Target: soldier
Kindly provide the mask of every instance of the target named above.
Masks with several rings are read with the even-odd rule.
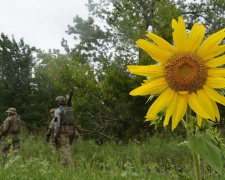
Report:
[[[2,126],[0,134],[0,137],[2,137],[2,156],[4,161],[5,163],[5,161],[11,145],[13,146],[13,150],[15,155],[16,155],[19,153],[20,143],[19,135],[21,126],[21,120],[19,115],[17,115],[16,110],[15,108],[10,108],[6,111],[8,114],[8,116],[3,123]]]
[[[48,130],[46,136],[46,142],[48,143],[50,139],[52,153],[55,154],[55,153],[58,149],[59,148],[57,144],[55,143],[54,134],[54,115],[55,109],[51,109],[50,111],[50,115],[52,118],[51,122],[50,122]]]
[[[71,138],[75,138],[70,135],[74,135],[74,129],[75,119],[73,110],[71,106],[66,105],[66,101],[65,97],[61,96],[58,96],[56,99],[56,104],[58,108],[55,110],[54,115],[54,136],[55,142],[58,146],[59,144],[59,149],[62,153],[62,165],[65,166],[70,166],[74,164],[73,161],[70,148]]]

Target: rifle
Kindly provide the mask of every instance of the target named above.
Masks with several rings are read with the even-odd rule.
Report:
[[[70,92],[69,99],[68,97],[67,104],[68,106],[72,106],[72,103],[71,103],[74,89],[75,84],[75,80],[73,80],[73,84],[71,89]]]
[[[46,143],[49,143],[51,135],[51,130],[49,128],[48,131],[46,135]]]

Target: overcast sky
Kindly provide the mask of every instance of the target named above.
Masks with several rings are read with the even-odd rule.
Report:
[[[17,42],[22,38],[24,39],[25,43],[43,50],[48,51],[48,49],[60,49],[61,52],[63,52],[63,48],[61,46],[61,38],[67,39],[69,44],[74,44],[74,41],[71,36],[68,35],[64,32],[67,30],[67,25],[73,25],[73,18],[78,15],[86,19],[88,15],[88,11],[86,5],[89,0],[0,0],[0,33],[4,33],[6,36],[7,34],[10,39],[13,34]]]

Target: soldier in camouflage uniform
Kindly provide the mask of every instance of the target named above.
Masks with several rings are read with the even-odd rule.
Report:
[[[70,146],[72,141],[71,139],[74,138],[74,127],[75,129],[74,122],[75,118],[73,113],[72,108],[67,105],[66,106],[66,101],[65,97],[61,96],[58,96],[56,99],[56,105],[59,107],[55,110],[54,115],[54,135],[55,143],[59,145],[59,149],[62,153],[62,165],[65,166],[73,166],[74,164],[71,154]]]
[[[54,134],[54,115],[55,109],[51,109],[50,112],[50,114],[52,118],[51,122],[50,122],[48,130],[46,136],[46,140],[47,144],[50,140],[51,145],[50,143],[51,149],[53,154],[55,154],[55,153],[58,149],[59,148],[57,144],[55,143]]]
[[[0,137],[2,137],[2,151],[1,149],[3,160],[5,161],[11,145],[13,146],[13,150],[15,155],[19,154],[20,142],[19,136],[21,124],[21,120],[19,115],[17,115],[16,110],[15,108],[10,108],[6,111],[8,114],[8,116],[3,123],[0,134]]]

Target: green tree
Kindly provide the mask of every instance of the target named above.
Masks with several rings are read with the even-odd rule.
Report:
[[[56,107],[55,98],[60,95],[65,96],[68,94],[71,87],[72,81],[72,72],[70,66],[70,62],[68,56],[60,53],[59,51],[55,50],[51,51],[51,50],[47,53],[38,50],[37,57],[37,62],[34,68],[34,76],[33,81],[34,85],[33,92],[33,99],[34,99],[33,103],[34,107],[33,112],[35,112],[36,124],[48,127],[46,123],[52,118],[49,116],[49,110]]]
[[[112,35],[109,31],[101,30],[99,26],[95,25],[92,20],[90,24],[90,18],[86,21],[76,17],[74,26],[68,26],[70,27],[68,31],[70,34],[75,36],[79,35],[81,42],[69,51],[68,52],[71,59],[76,65],[76,69],[80,71],[76,82],[77,88],[75,95],[76,97],[75,108],[77,119],[82,126],[87,130],[86,137],[94,138],[99,140],[111,138],[122,139],[126,136],[129,137],[131,134],[129,128],[133,122],[138,122],[136,121],[130,121],[130,117],[128,111],[130,105],[129,101],[133,101],[129,95],[130,89],[127,87],[131,86],[130,81],[126,82],[129,78],[129,74],[126,69],[129,61],[135,59],[130,54],[135,52],[126,53],[124,50],[123,57],[127,56],[127,61],[120,58],[121,54],[118,52],[113,52],[112,50],[114,43],[116,44]],[[93,36],[89,37],[85,37],[89,34],[90,31]],[[136,120],[137,114],[131,118]],[[139,116],[142,117],[140,122],[143,122],[143,116]],[[82,79],[79,75],[82,75]]]
[[[27,114],[25,113],[29,112],[29,106],[32,101],[31,95],[32,97],[32,70],[34,63],[34,58],[33,53],[35,53],[35,48],[28,45],[24,43],[23,38],[18,42],[16,42],[13,36],[11,41],[7,36],[2,33],[0,37],[0,80],[1,94],[0,111],[3,112],[9,107],[13,107],[17,108],[19,114],[23,115],[23,119],[26,119]],[[6,115],[1,113],[1,119]]]
[[[180,0],[176,3],[178,4],[176,5],[180,7],[182,11],[182,15],[185,19],[187,21],[187,25],[189,29],[192,27],[193,23],[198,22],[202,24],[206,27],[206,34],[209,35],[214,33],[224,28],[225,22],[225,18],[224,20],[225,14],[224,12],[225,8],[225,2],[222,0],[200,0],[200,2],[197,1],[191,2],[184,4],[184,2]]]
[[[79,101],[83,102],[85,101],[84,97],[89,99],[85,103],[85,112],[81,107],[77,109],[78,113],[80,110],[83,114],[77,118],[82,119],[82,123],[87,122],[83,124],[92,133],[91,136],[95,133],[96,139],[112,138],[123,139],[127,139],[132,138],[139,134],[143,129],[150,129],[144,122],[144,118],[147,108],[141,108],[143,104],[148,100],[144,97],[140,98],[133,98],[129,95],[129,91],[138,86],[138,85],[143,78],[132,76],[127,70],[126,65],[135,63],[140,58],[139,51],[134,42],[141,36],[144,37],[143,33],[151,23],[148,18],[152,12],[146,7],[154,4],[153,2],[137,1],[126,3],[126,1],[118,2],[120,1],[114,3],[115,7],[113,10],[105,10],[108,6],[109,1],[101,1],[101,4],[93,4],[93,1],[89,1],[91,13],[106,22],[106,26],[96,25],[93,17],[85,20],[77,16],[74,20],[74,26],[68,26],[68,34],[72,35],[80,40],[80,43],[76,45],[70,51],[65,41],[62,42],[70,57],[72,61],[80,62],[83,66],[91,64],[94,69],[92,78],[93,80],[91,84],[96,86],[90,86],[94,89],[87,91],[85,96],[80,96]],[[140,7],[148,11],[138,16]],[[147,63],[147,58],[143,58],[143,63]],[[144,53],[142,57],[147,57]],[[87,83],[91,79],[86,79]],[[85,91],[80,89],[83,94]]]

